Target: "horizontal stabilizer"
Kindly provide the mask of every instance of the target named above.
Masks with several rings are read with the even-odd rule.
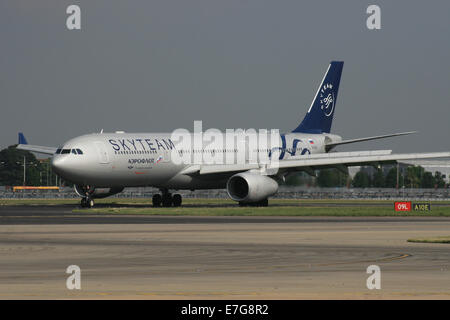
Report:
[[[335,147],[335,146],[359,142],[366,141],[381,139],[398,136],[408,135],[410,134],[417,133],[417,131],[409,131],[411,132],[406,132],[383,135],[361,138],[345,140],[327,143],[325,144],[326,151],[328,151]]]

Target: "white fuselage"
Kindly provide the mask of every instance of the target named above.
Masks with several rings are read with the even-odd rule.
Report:
[[[268,140],[264,147],[257,146],[253,147],[248,142],[237,144],[233,141],[220,145],[202,142],[195,144],[194,140],[178,142],[174,140],[171,134],[159,133],[100,133],[81,136],[70,140],[63,145],[52,158],[52,166],[55,172],[64,179],[79,185],[89,185],[99,187],[118,187],[151,186],[163,188],[182,189],[200,189],[223,188],[230,175],[226,174],[210,176],[206,175],[191,175],[182,173],[185,169],[193,165],[219,164],[228,161],[254,161],[249,152],[257,153],[258,161],[265,158],[276,157],[280,161],[286,161],[292,159],[298,159],[305,155],[321,153],[325,153],[325,143],[332,141],[339,141],[341,137],[330,134],[306,134],[294,133],[278,135],[275,143]],[[191,159],[180,163],[180,159],[175,160],[176,155],[184,160]]]

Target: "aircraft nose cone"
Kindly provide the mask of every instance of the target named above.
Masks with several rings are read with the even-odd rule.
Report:
[[[68,169],[68,165],[65,157],[53,157],[51,161],[51,164],[53,171],[60,175],[64,174]]]

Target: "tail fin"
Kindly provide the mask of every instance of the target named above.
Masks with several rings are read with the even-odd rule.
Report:
[[[18,135],[18,144],[28,144],[28,143],[23,133],[21,132],[19,132]]]
[[[332,61],[329,66],[319,87],[312,103],[305,117],[298,127],[291,132],[312,133],[329,133],[331,128],[334,113],[336,104],[340,80],[344,62],[338,61]]]

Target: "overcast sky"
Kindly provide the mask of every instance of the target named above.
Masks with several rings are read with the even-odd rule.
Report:
[[[306,112],[329,62],[334,59],[345,61],[332,131],[348,139],[403,131],[418,130],[416,135],[344,147],[339,150],[392,149],[398,152],[410,152],[450,150],[450,1],[337,1],[191,0],[131,1],[1,0],[0,5],[0,37],[1,41],[0,66],[0,148],[17,143],[17,131],[23,131],[31,144],[57,146],[75,136],[93,132],[123,130],[129,132],[169,132],[177,128],[193,129],[193,120],[203,120],[203,128],[277,128],[285,132],[296,127]],[[81,30],[69,31],[66,26],[66,9],[71,3],[81,6]],[[366,26],[366,9],[372,3],[381,7],[381,30],[368,30]]]

